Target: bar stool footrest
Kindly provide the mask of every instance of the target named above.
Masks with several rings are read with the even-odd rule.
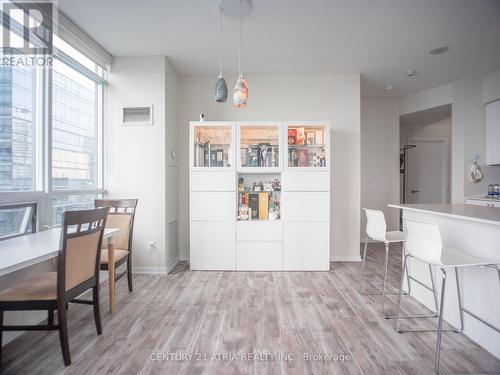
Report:
[[[462,311],[466,313],[470,316],[481,322],[490,328],[494,330],[499,333],[500,333],[500,328],[486,321],[470,311],[464,308],[462,308]]]
[[[439,314],[437,312],[432,315],[422,314],[409,315],[403,316],[402,315],[398,316],[398,319],[411,319],[430,318],[434,318],[438,317]],[[389,315],[385,315],[384,313],[383,317],[386,319],[391,319],[395,318],[395,314]]]

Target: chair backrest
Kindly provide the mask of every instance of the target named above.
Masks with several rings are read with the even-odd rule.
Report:
[[[382,211],[369,209],[364,208],[367,217],[366,231],[367,235],[372,239],[379,241],[386,242],[386,229],[387,227],[384,214]]]
[[[411,220],[405,218],[406,240],[406,250],[409,255],[428,263],[436,265],[441,264],[441,256],[443,245],[439,229],[437,225],[430,223],[424,223]]]
[[[107,223],[107,228],[120,228],[121,230],[115,237],[115,248],[125,250],[132,251],[133,228],[136,208],[139,199],[105,199],[107,200],[96,199],[94,203],[96,208],[105,207],[109,208]]]
[[[60,299],[63,294],[76,288],[89,280],[95,280],[98,284],[99,278],[100,256],[103,236],[108,212],[108,208],[90,210],[72,211],[65,212],[63,215],[61,233],[61,247],[58,258],[58,295]]]

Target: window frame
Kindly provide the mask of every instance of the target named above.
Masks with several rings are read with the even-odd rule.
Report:
[[[33,162],[32,191],[5,191],[0,194],[0,205],[25,205],[29,203],[37,203],[36,211],[37,217],[35,230],[46,229],[59,224],[53,223],[53,198],[57,196],[93,194],[104,196],[106,192],[106,134],[105,130],[107,86],[106,69],[96,64],[96,72],[92,71],[64,52],[54,47],[54,57],[67,66],[95,82],[96,86],[96,130],[97,134],[96,151],[97,162],[96,167],[96,187],[87,189],[52,189],[52,114],[53,98],[52,94],[53,78],[52,68],[37,68],[35,72],[34,118],[33,149]],[[97,73],[102,71],[102,76]]]
[[[28,214],[32,217],[30,218],[32,231],[30,232],[21,231],[17,233],[4,236],[0,236],[0,241],[2,241],[22,236],[34,233],[36,233],[38,230],[37,226],[39,221],[37,217],[38,213],[38,202],[29,201],[27,202],[11,204],[4,204],[0,205],[0,210],[6,209],[27,208],[31,208],[31,212]],[[28,209],[24,214],[25,216],[24,220],[27,219],[26,216],[28,213]]]
[[[104,181],[105,166],[104,161],[104,121],[105,117],[104,108],[105,108],[104,95],[96,101],[96,119],[97,141],[96,147],[97,163],[97,170],[96,187],[87,189],[53,189],[52,184],[52,103],[52,77],[53,71],[49,68],[49,88],[47,97],[48,101],[48,110],[50,114],[47,120],[47,124],[48,134],[46,146],[47,150],[46,153],[47,163],[45,176],[47,180],[47,193],[46,195],[47,205],[50,209],[44,211],[44,221],[48,226],[61,225],[52,222],[53,212],[52,202],[55,196],[79,195],[92,194],[100,194],[104,195],[106,192]],[[56,47],[53,47],[55,56],[64,64],[85,76],[97,84],[96,96],[98,96],[98,91],[104,91],[106,88],[106,80],[77,61]]]

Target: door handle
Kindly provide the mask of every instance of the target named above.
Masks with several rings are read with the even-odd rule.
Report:
[[[418,190],[412,190],[411,192],[412,194],[421,192]]]

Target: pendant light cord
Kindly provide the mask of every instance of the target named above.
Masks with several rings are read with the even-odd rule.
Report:
[[[222,16],[222,9],[223,8],[219,7],[219,46],[220,50],[219,59],[219,77],[222,77],[222,51],[223,47],[222,28],[222,21],[223,23]]]
[[[242,76],[241,59],[241,46],[242,42],[243,26],[243,16],[240,16],[240,33],[239,37],[238,54],[239,73],[240,78]]]

